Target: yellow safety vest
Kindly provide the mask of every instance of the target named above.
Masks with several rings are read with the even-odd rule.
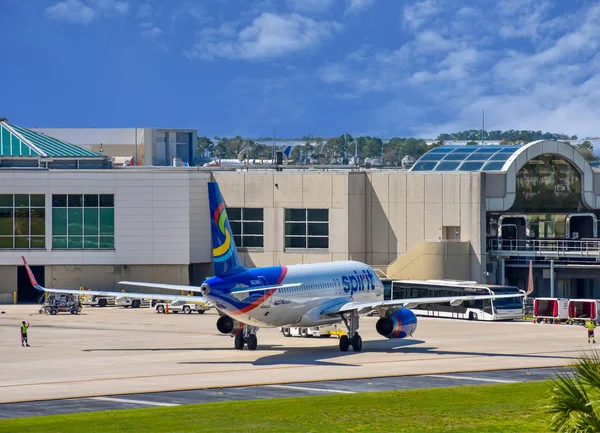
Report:
[[[594,330],[596,326],[593,322],[592,323],[591,321],[587,323],[587,329],[590,330]]]
[[[26,334],[27,332],[27,328],[28,330],[27,326],[22,324],[21,327],[21,332],[22,334]]]

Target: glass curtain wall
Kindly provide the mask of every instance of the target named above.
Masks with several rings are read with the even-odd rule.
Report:
[[[0,194],[0,249],[45,249],[45,194]]]
[[[507,212],[488,212],[486,228],[488,237],[498,237],[498,219],[502,214],[526,215],[531,239],[561,239],[566,237],[566,219],[569,214],[575,213],[590,212],[583,203],[581,196],[581,176],[577,169],[566,160],[558,155],[544,154],[532,159],[526,163],[516,175],[516,197],[513,206]],[[598,212],[592,211],[598,216]]]
[[[54,194],[52,198],[52,249],[114,249],[114,194]]]

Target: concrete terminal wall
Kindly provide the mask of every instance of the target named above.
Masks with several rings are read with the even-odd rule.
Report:
[[[354,177],[346,172],[215,172],[214,176],[219,185],[227,207],[258,207],[264,209],[264,249],[240,249],[240,258],[246,266],[268,266],[282,264],[295,264],[345,260],[350,258],[348,235],[348,182]],[[284,213],[286,208],[322,208],[329,209],[329,248],[325,250],[295,249],[284,249]]]
[[[387,267],[374,267],[380,269],[389,279],[398,280],[454,279],[459,280],[468,280],[470,276],[470,262],[471,250],[469,242],[442,241],[434,242],[421,242]]]
[[[77,265],[73,266],[45,266],[45,278],[47,287],[74,289],[85,287],[103,290],[115,290],[119,291],[123,289],[129,291],[153,293],[160,293],[160,290],[140,287],[126,287],[117,283],[123,280],[178,284],[189,284],[189,276],[188,267],[183,265],[169,265],[155,266],[133,265],[123,266],[89,265]]]
[[[13,292],[17,291],[17,268],[13,266],[0,266],[0,304],[9,304],[14,302],[13,296]]]
[[[214,172],[228,207],[264,207],[264,249],[241,249],[240,254],[246,266],[264,266],[354,259],[378,266],[386,266],[423,241],[461,240],[469,242],[468,267],[468,279],[483,281],[484,228],[485,211],[482,189],[482,173],[425,173],[385,170],[368,172],[284,172]],[[289,249],[284,248],[284,212],[286,208],[329,208],[329,249],[324,251]]]

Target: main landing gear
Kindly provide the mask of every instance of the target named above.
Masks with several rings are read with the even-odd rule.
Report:
[[[243,329],[239,333],[235,335],[234,340],[234,346],[236,350],[243,350],[245,344],[247,348],[252,351],[257,349],[257,338],[256,334],[257,328],[252,326],[244,325]]]
[[[360,352],[362,349],[362,339],[357,331],[359,327],[359,316],[357,311],[353,311],[348,313],[342,313],[342,318],[345,324],[348,329],[348,335],[344,335],[340,338],[339,343],[340,350],[344,352],[348,351],[350,346],[352,346],[354,352]]]

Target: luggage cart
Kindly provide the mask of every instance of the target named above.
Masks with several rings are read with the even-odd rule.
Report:
[[[558,298],[534,298],[533,313],[534,321],[537,323],[557,323],[566,322],[568,319],[568,299]]]
[[[56,315],[62,312],[68,312],[74,315],[81,313],[82,306],[78,296],[63,294],[50,294],[40,308],[39,313],[44,313],[52,315]]]
[[[600,301],[593,299],[570,299],[568,303],[568,311],[569,323],[572,324],[585,325],[586,321],[591,320],[597,323],[598,319],[598,312],[600,305],[599,306]]]

